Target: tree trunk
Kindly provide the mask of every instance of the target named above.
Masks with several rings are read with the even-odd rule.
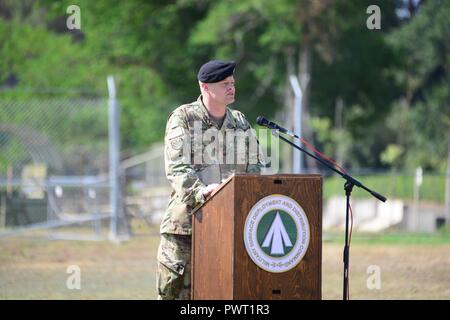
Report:
[[[338,138],[336,144],[336,162],[343,166],[345,161],[346,149],[347,144],[343,140],[344,127],[343,122],[344,103],[343,98],[339,97],[336,99],[335,110],[335,127]]]
[[[311,118],[309,110],[310,90],[311,66],[311,58],[312,60],[311,52],[312,50],[311,45],[307,39],[305,39],[302,44],[300,50],[298,62],[298,76],[303,95],[302,98],[302,137],[309,141],[313,145],[313,132],[310,123]],[[317,171],[318,166],[317,165],[316,160],[306,155],[305,160],[306,168],[309,170]]]

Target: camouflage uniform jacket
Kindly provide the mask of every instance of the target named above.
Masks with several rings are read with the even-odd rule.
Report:
[[[172,191],[167,209],[161,223],[160,233],[190,235],[192,230],[191,217],[193,208],[206,201],[200,189],[211,183],[219,183],[234,173],[259,173],[262,166],[262,155],[258,143],[249,123],[241,112],[227,107],[225,117],[221,128],[210,118],[206,108],[203,103],[200,96],[195,102],[183,105],[174,110],[168,117],[165,136],[165,170],[167,178],[171,185]],[[230,138],[233,132],[245,133],[245,144],[241,142],[240,146],[236,144],[237,138]],[[256,148],[256,153],[254,147],[250,147],[250,141]],[[211,139],[215,131],[216,137]],[[217,152],[211,151],[215,147]]]

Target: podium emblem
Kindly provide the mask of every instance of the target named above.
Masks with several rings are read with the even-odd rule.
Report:
[[[282,195],[275,194],[266,197],[257,202],[250,210],[247,217],[244,229],[244,239],[246,250],[253,262],[261,268],[269,272],[278,273],[289,271],[300,263],[307,250],[309,243],[310,233],[308,219],[302,208],[296,201],[289,197]]]

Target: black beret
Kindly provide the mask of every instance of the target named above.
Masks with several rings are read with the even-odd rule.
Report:
[[[234,61],[230,61],[212,60],[202,65],[200,68],[197,76],[198,80],[204,83],[212,83],[221,81],[230,76],[234,74],[236,64]]]

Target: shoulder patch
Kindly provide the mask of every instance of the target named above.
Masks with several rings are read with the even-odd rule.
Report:
[[[182,136],[184,133],[183,129],[181,127],[177,127],[169,131],[167,137],[169,140]]]

